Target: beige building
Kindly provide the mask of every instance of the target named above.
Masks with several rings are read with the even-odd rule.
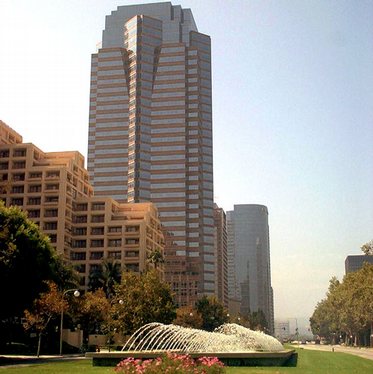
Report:
[[[90,271],[97,269],[105,258],[113,259],[124,269],[142,271],[152,265],[148,259],[155,250],[163,255],[164,243],[162,230],[158,217],[157,209],[152,203],[132,204],[121,204],[110,198],[93,197],[93,190],[88,180],[88,173],[84,166],[84,157],[78,152],[44,152],[31,143],[22,143],[22,136],[0,120],[0,198],[8,206],[18,206],[28,213],[28,217],[40,226],[43,232],[49,236],[53,247],[67,259],[69,259],[81,275],[81,286],[87,286]]]

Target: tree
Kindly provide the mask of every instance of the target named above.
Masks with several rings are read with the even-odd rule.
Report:
[[[196,309],[202,317],[203,321],[202,328],[208,331],[212,331],[216,328],[228,321],[228,315],[222,304],[218,301],[216,297],[212,296],[208,297],[204,295],[201,299],[197,300],[196,305]]]
[[[268,328],[268,324],[264,313],[260,308],[258,311],[250,312],[248,316],[248,321],[249,325],[252,330],[260,330],[260,331],[264,330]]]
[[[310,320],[313,333],[327,338],[333,341],[336,335],[344,336],[347,343],[351,343],[353,338],[357,345],[362,338],[367,345],[367,340],[373,317],[373,265],[369,264],[364,264],[362,268],[355,272],[349,273],[344,277],[342,282],[339,282],[334,276],[330,281],[329,289],[327,293],[326,298],[318,303]]]
[[[26,330],[33,329],[37,332],[38,336],[37,357],[39,357],[40,353],[42,335],[52,318],[60,315],[61,311],[67,309],[68,305],[67,301],[63,298],[63,294],[58,289],[56,284],[52,282],[46,282],[48,289],[48,291],[41,293],[39,298],[34,301],[33,306],[30,310],[25,310],[24,315],[25,321],[23,325]]]
[[[89,283],[88,287],[90,291],[94,291],[98,289],[103,289],[107,297],[110,298],[114,295],[114,286],[120,282],[121,276],[120,264],[115,261],[111,259],[105,259],[100,267],[89,275]]]
[[[373,255],[373,240],[370,241],[362,245],[361,248],[362,252],[366,255]]]
[[[0,309],[0,320],[5,320],[16,316],[20,317],[25,309],[30,308],[39,294],[47,290],[45,280],[50,280],[60,284],[66,280],[61,279],[61,271],[64,267],[63,261],[59,257],[56,252],[50,244],[49,238],[42,233],[37,225],[27,218],[26,214],[17,207],[12,207],[8,208],[0,201],[0,294],[5,301]]]
[[[176,310],[176,318],[173,322],[174,324],[185,327],[189,327],[198,329],[202,328],[203,322],[203,320],[201,314],[195,309],[189,306],[184,306],[186,307],[181,307]]]
[[[115,296],[112,303],[112,308],[111,315],[113,318],[111,325],[126,334],[130,334],[143,325],[152,322],[158,322],[167,324],[172,322],[176,314],[175,312],[176,308],[169,285],[161,281],[156,271],[154,270],[141,274],[130,272],[124,272],[122,275],[121,283],[115,286]]]
[[[105,332],[107,331],[110,318],[110,302],[107,298],[104,291],[101,289],[94,291],[89,291],[85,293],[82,297],[77,300],[76,311],[77,318],[76,321],[80,324],[82,329],[84,333],[84,338],[87,338],[89,334],[93,334],[98,330],[101,332]]]
[[[158,265],[164,263],[164,258],[162,253],[158,249],[153,251],[152,251],[150,255],[148,256],[147,261],[152,264],[154,265],[155,269],[157,269]]]

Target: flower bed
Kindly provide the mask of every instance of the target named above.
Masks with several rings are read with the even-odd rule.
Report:
[[[123,374],[158,374],[162,373],[173,374],[220,374],[225,372],[223,363],[216,357],[201,357],[195,360],[186,354],[184,355],[167,352],[166,354],[154,359],[142,360],[141,359],[129,358],[121,361],[115,368],[115,372]]]

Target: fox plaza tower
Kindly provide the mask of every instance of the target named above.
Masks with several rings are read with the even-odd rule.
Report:
[[[121,202],[154,202],[158,208],[161,221],[166,231],[165,268],[165,280],[171,284],[179,305],[192,305],[200,295],[213,295],[215,287],[214,280],[215,260],[213,244],[213,173],[212,140],[211,73],[211,37],[198,32],[191,10],[166,2],[140,5],[121,6],[106,17],[101,49],[92,55],[91,74],[88,168],[96,196],[110,196]]]

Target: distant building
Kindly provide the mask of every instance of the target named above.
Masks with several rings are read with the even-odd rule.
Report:
[[[290,337],[290,325],[289,321],[276,321],[275,319],[274,324],[274,336],[281,341],[288,340]]]
[[[345,264],[345,274],[356,271],[362,268],[363,264],[366,263],[373,264],[373,255],[350,255],[346,257]]]
[[[240,314],[244,316],[250,312],[254,312],[260,310],[264,312],[270,331],[273,332],[274,326],[273,297],[271,282],[269,240],[268,211],[266,207],[262,205],[247,204],[243,205],[235,205],[233,211],[228,212],[227,216],[228,222],[228,242],[229,256],[235,257],[229,261],[229,286],[232,287],[229,294],[234,297],[232,301],[234,304],[238,300],[240,304]]]
[[[88,180],[88,173],[84,166],[84,157],[78,152],[44,152],[31,143],[23,143],[23,137],[0,120],[0,199],[8,206],[17,206],[27,212],[29,218],[39,225],[40,229],[50,238],[51,244],[65,259],[70,261],[80,274],[82,288],[87,288],[89,275],[101,267],[103,259],[112,259],[123,269],[140,272],[157,265],[151,263],[149,259],[154,251],[164,253],[164,237],[156,206],[151,203],[119,203],[110,198],[93,197],[93,189]],[[158,266],[158,271],[163,272],[163,266]]]
[[[216,262],[215,283],[215,293],[217,297],[222,303],[228,309],[228,268],[227,245],[227,234],[226,217],[225,213],[223,209],[214,204],[214,246]]]

